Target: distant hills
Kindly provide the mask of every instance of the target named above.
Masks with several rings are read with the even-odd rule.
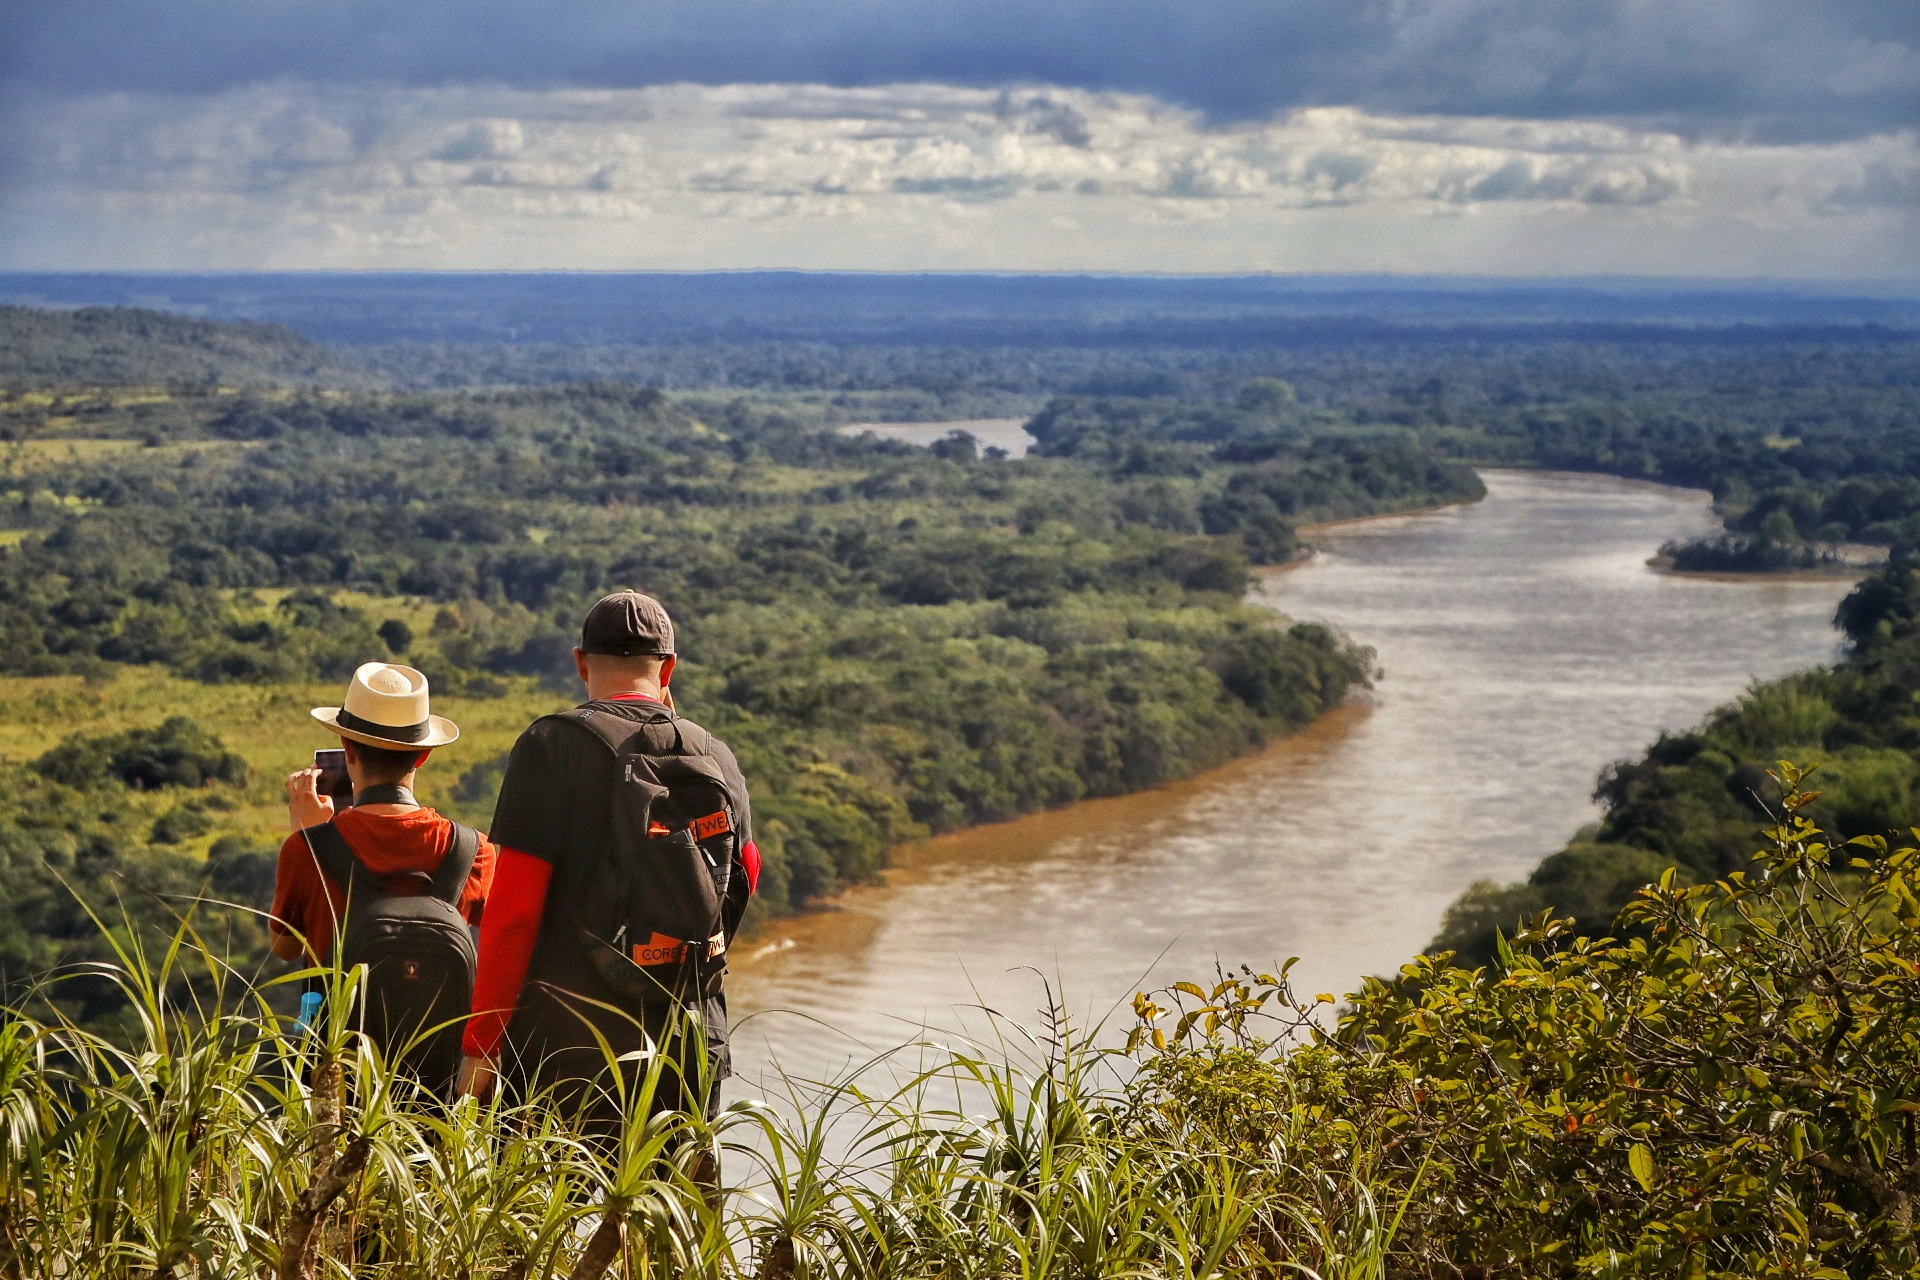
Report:
[[[1554,366],[1553,380],[1590,381],[1596,352],[1653,370],[1675,362],[1750,362],[1787,347],[1866,350],[1920,345],[1920,296],[1858,288],[1708,282],[1367,277],[1203,277],[766,273],[264,273],[180,276],[0,273],[0,385],[202,383],[433,390],[610,381],[681,391],[808,392],[849,422],[877,414],[924,420],[1022,415],[1060,394],[1228,399],[1251,377],[1281,377],[1310,402],[1351,404],[1377,396],[1424,361],[1419,381],[1454,399],[1493,362]]]
[[[146,309],[92,306],[69,311],[0,305],[0,386],[210,384],[229,386],[366,386],[376,381],[357,362],[282,325],[255,322],[223,323],[184,317]]]
[[[1689,328],[1887,328],[1920,331],[1920,293],[1837,285],[1610,279],[1515,280],[1454,277],[1346,276],[1169,276],[746,272],[698,273],[247,273],[159,275],[0,273],[0,302],[61,307],[108,305],[147,307],[210,319],[283,323],[316,340],[359,347],[394,343],[616,346],[715,343],[817,342],[978,347],[1083,345],[1212,348],[1430,339],[1470,331],[1483,338],[1551,337],[1556,326],[1578,340],[1656,338]]]

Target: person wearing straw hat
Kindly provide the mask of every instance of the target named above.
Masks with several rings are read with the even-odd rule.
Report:
[[[325,962],[347,910],[349,886],[322,869],[310,830],[330,826],[364,868],[376,878],[432,877],[455,846],[456,823],[417,801],[413,791],[416,773],[434,749],[453,743],[460,734],[454,722],[430,712],[428,679],[414,668],[371,661],[354,671],[341,706],[313,708],[310,716],[340,739],[354,793],[354,804],[339,813],[331,797],[319,793],[320,769],[296,769],[286,780],[292,833],[281,848],[269,931],[275,956]],[[486,837],[478,836],[473,859],[456,904],[470,926],[479,924],[493,875],[497,851]]]

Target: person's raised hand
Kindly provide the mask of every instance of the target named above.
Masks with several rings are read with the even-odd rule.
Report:
[[[330,822],[335,814],[332,797],[318,793],[317,785],[322,772],[316,768],[306,768],[291,772],[286,781],[291,829],[296,831]]]

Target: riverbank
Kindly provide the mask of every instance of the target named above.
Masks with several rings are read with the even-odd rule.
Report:
[[[1109,810],[1144,798],[1175,800],[1187,789],[1212,787],[1244,766],[1363,709],[1365,694],[1355,702],[1323,712],[1311,725],[1273,740],[1233,760],[1208,768],[1173,784],[1120,795],[1087,799],[998,822],[979,824],[888,850],[883,883],[854,885],[795,914],[769,918],[753,927],[736,968],[798,945],[859,946],[877,922],[876,902],[911,879],[917,870],[939,865],[955,856],[995,858],[1010,849],[1051,841],[1085,817],[1099,824],[1107,820]],[[1301,526],[1300,531],[1327,534],[1352,527],[1431,514],[1484,501],[1484,492],[1479,498]],[[1314,558],[1314,548],[1306,547],[1286,565],[1258,566],[1254,571],[1262,579],[1304,566]]]
[[[1366,695],[1322,715],[1306,728],[1273,740],[1253,752],[1171,784],[1122,795],[1093,798],[999,822],[979,824],[891,850],[885,883],[857,885],[807,911],[766,921],[729,961],[735,972],[748,971],[797,947],[839,952],[854,951],[871,943],[901,890],[933,886],[952,870],[987,869],[1013,874],[1040,848],[1054,847],[1089,829],[1133,831],[1143,840],[1154,837],[1166,815],[1240,784],[1254,785],[1276,767],[1312,765],[1327,758],[1372,710]]]
[[[1487,495],[1483,492],[1479,497],[1377,513],[1337,520],[1297,526],[1296,532],[1302,534],[1324,533],[1382,521],[1435,513],[1455,508],[1474,506],[1484,501]]]
[[[1485,500],[1484,491],[1479,497],[1457,501],[1376,513],[1339,520],[1298,526],[1295,533],[1302,535],[1322,534],[1376,522],[1433,514],[1455,508],[1473,506]],[[1281,564],[1255,566],[1255,574],[1263,575],[1287,573],[1311,562],[1318,553],[1317,548],[1309,544],[1302,544],[1293,557]]]
[[[1662,576],[1703,581],[1735,582],[1794,581],[1832,581],[1855,582],[1872,572],[1876,565],[1861,566],[1841,564],[1828,568],[1810,568],[1774,571],[1739,572],[1735,571],[1705,571],[1676,569],[1655,559],[1647,562],[1649,570]]]

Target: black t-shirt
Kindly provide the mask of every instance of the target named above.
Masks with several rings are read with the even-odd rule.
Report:
[[[564,1001],[567,993],[618,1006],[621,1002],[596,971],[583,943],[581,906],[594,898],[593,876],[600,833],[611,807],[616,758],[589,728],[563,715],[536,720],[519,738],[510,755],[490,831],[492,842],[544,860],[553,867],[541,923],[518,1008],[509,1024],[507,1040],[518,1052],[542,1055],[564,1047],[591,1045],[594,1039],[581,1020],[583,1011],[618,1046],[635,1042],[632,1025],[582,1002]],[[729,747],[706,734],[735,800],[740,846],[753,839],[747,784]],[[744,865],[735,865],[723,922],[729,942],[740,921],[748,896]],[[628,718],[655,717],[662,708],[655,702],[620,699],[585,703],[585,707]],[[704,1001],[710,1039],[724,1047],[725,997]],[[698,728],[681,717],[682,726]]]

